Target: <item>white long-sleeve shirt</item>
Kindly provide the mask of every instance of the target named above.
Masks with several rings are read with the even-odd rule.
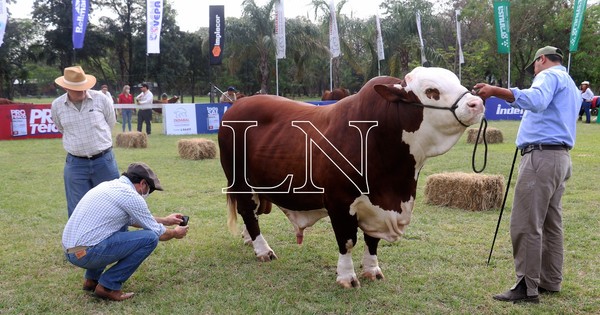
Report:
[[[585,90],[586,91],[581,93],[582,98],[584,101],[591,102],[594,96],[594,95],[593,91],[589,88],[588,88]]]
[[[151,91],[147,90],[145,93],[143,92],[139,94],[136,98],[138,101],[139,106],[138,109],[152,109],[153,99],[153,95]]]

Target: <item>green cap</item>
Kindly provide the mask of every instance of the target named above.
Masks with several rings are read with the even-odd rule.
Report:
[[[534,57],[530,63],[525,67],[525,70],[531,74],[534,74],[534,66],[533,66],[535,62],[540,56],[545,55],[557,55],[563,58],[563,54],[561,50],[558,48],[551,46],[545,46],[545,47],[538,49]]]

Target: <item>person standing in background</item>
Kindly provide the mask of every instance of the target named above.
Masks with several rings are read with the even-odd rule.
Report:
[[[132,130],[131,123],[133,114],[135,110],[134,108],[123,108],[121,110],[123,122],[122,123],[122,131],[125,132],[126,124],[128,127],[129,132]],[[124,85],[122,92],[118,97],[118,104],[134,104],[133,96],[130,92],[130,85]]]
[[[586,117],[586,123],[590,124],[591,118],[590,111],[592,102],[594,95],[593,91],[589,88],[589,81],[583,81],[580,88],[581,90],[581,95],[582,101],[581,108],[579,114],[579,120],[582,120],[583,113],[585,113]]]
[[[142,83],[141,86],[141,92],[136,98],[137,103],[139,104],[137,128],[138,133],[142,131],[142,125],[145,121],[146,125],[146,134],[149,135],[151,134],[152,107],[153,103],[153,95],[146,83]]]
[[[116,123],[115,109],[112,102],[100,91],[90,90],[96,83],[96,78],[91,75],[87,75],[80,66],[64,68],[64,75],[55,79],[55,83],[63,88],[67,92],[53,101],[51,107],[52,120],[62,135],[63,146],[67,153],[64,171],[64,181],[68,213],[69,218],[82,197],[92,188],[105,181],[119,178],[119,173],[112,147],[112,129]]]

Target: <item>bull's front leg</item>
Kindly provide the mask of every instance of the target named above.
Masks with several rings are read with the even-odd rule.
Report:
[[[380,240],[379,238],[375,238],[365,234],[364,235],[366,246],[365,251],[362,260],[362,271],[361,277],[366,278],[372,280],[382,280],[385,278],[378,264],[377,253],[378,244]]]
[[[261,233],[258,221],[258,210],[261,202],[255,193],[251,199],[249,195],[238,198],[237,206],[237,210],[243,220],[245,225],[245,229],[242,235],[246,244],[251,242],[254,251],[259,261],[266,262],[277,259],[277,257]]]
[[[357,240],[357,234],[358,226],[356,216],[350,216],[347,210],[345,213],[339,213],[335,214],[329,211],[331,221],[338,245],[339,251],[339,256],[337,266],[337,274],[336,283],[337,283],[344,288],[360,287],[360,283],[355,273],[352,258],[352,250],[356,244]]]

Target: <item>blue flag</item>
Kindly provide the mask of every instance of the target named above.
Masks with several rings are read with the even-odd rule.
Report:
[[[83,44],[86,30],[88,22],[89,0],[72,0],[72,5],[73,27],[72,37],[73,45],[74,49],[79,49],[83,48]]]

